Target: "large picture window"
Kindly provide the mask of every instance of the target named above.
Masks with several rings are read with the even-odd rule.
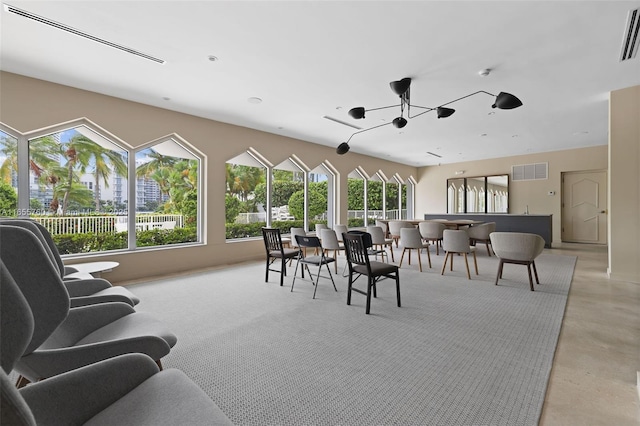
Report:
[[[115,251],[171,244],[200,242],[201,180],[201,164],[204,157],[177,136],[166,137],[150,143],[136,152],[122,141],[85,119],[81,119],[45,130],[17,136],[0,129],[0,205],[2,216],[27,217],[42,223],[49,231],[62,255]]]

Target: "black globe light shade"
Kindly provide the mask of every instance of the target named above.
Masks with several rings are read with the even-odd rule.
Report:
[[[403,78],[403,79],[396,81],[390,82],[390,84],[391,90],[399,96],[402,96],[409,88],[411,84],[411,78]]]
[[[497,95],[495,103],[492,106],[492,108],[507,109],[512,109],[517,108],[523,105],[521,101],[515,96],[509,93],[501,92]]]
[[[347,142],[342,142],[344,143],[339,144],[336,150],[336,153],[340,155],[343,155],[350,151],[350,147]]]
[[[392,123],[397,128],[402,128],[406,126],[407,122],[407,120],[403,117],[398,117],[394,119]]]
[[[437,113],[437,118],[439,119],[448,117],[455,113],[455,109],[443,107],[439,107],[436,109]]]
[[[351,109],[350,109],[348,113],[352,118],[357,119],[363,119],[365,116],[365,108],[363,107],[356,107]]]

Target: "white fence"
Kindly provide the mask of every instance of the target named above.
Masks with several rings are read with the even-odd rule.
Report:
[[[407,211],[405,210],[400,211],[396,209],[397,210],[386,210],[386,218],[384,218],[382,210],[369,210],[368,213],[369,218],[380,219],[406,219]],[[235,223],[242,224],[246,224],[258,222],[266,222],[266,216],[265,212],[260,212],[256,213],[240,213],[236,218]],[[364,219],[364,210],[350,210],[346,213],[348,218],[357,218]],[[294,220],[293,216],[288,215],[288,219],[281,216],[272,215],[272,221],[279,220]],[[321,220],[326,220],[326,214],[317,218]]]
[[[53,216],[49,217],[33,217],[32,219],[39,222],[48,229],[50,233],[56,234],[106,233],[127,231],[127,216],[86,216],[56,217]],[[146,215],[136,215],[136,230],[163,229],[171,229],[183,227],[183,216],[172,214],[162,214]]]

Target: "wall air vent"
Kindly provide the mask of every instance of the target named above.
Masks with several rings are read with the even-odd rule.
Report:
[[[165,64],[165,61],[150,55],[138,51],[97,37],[86,33],[63,24],[56,22],[10,5],[4,4],[5,11],[15,14],[52,27],[85,38],[111,47],[161,64]]]
[[[640,42],[640,9],[629,10],[622,45],[620,61],[625,61],[636,57],[636,56]]]
[[[324,115],[323,118],[352,128],[360,130],[362,127],[357,126],[347,122],[337,119],[333,117],[328,116]]]
[[[511,177],[512,181],[540,180],[544,179],[548,179],[548,163],[537,163],[533,164],[517,165],[512,166],[512,170]]]

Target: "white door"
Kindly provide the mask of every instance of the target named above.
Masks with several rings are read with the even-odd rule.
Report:
[[[567,172],[562,174],[562,232],[562,241],[601,244],[607,244],[607,171],[590,171],[588,172]]]

